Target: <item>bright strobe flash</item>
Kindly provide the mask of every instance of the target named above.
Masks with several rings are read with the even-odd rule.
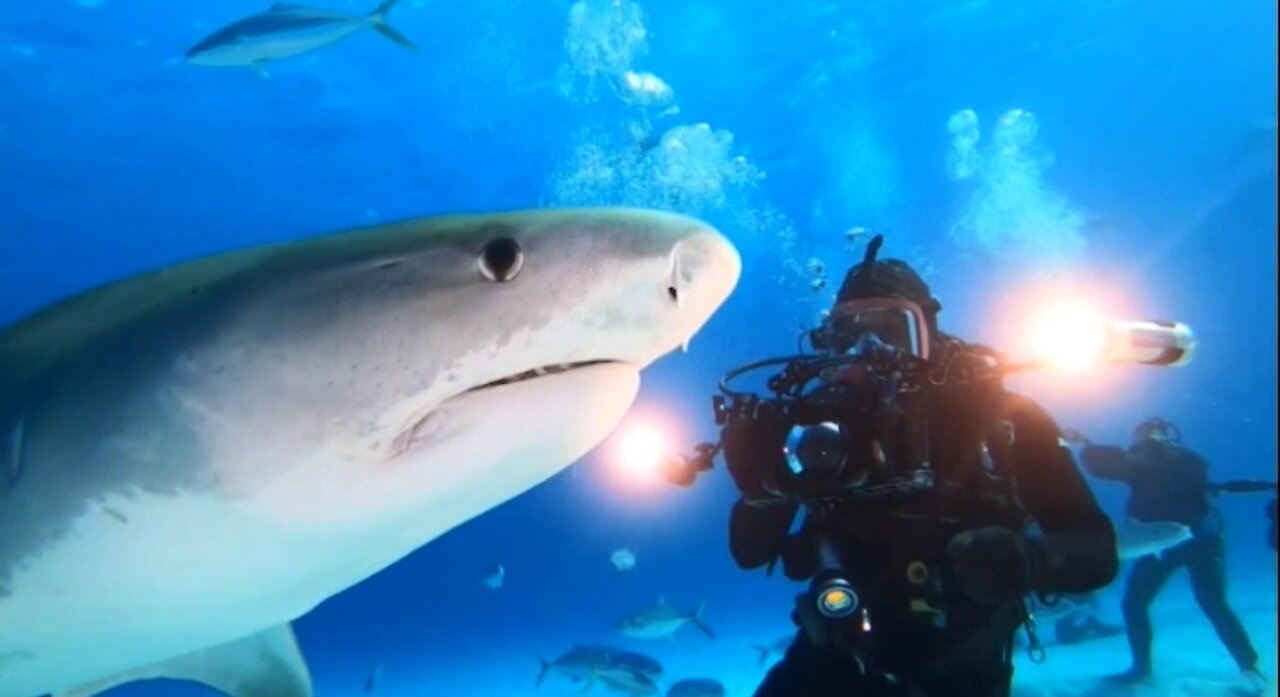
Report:
[[[660,474],[663,467],[672,456],[671,441],[668,433],[657,425],[652,423],[632,423],[624,426],[616,441],[614,456],[617,465],[628,478],[647,479],[655,477]]]
[[[1054,308],[1042,315],[1032,331],[1032,349],[1039,359],[1060,367],[1073,368],[1085,367],[1101,359],[1106,349],[1108,334],[1105,320],[1090,308],[1083,305],[1067,305]]]
[[[623,434],[619,440],[618,449],[619,464],[627,471],[634,474],[645,474],[655,472],[665,452],[665,438],[654,426],[638,426]]]

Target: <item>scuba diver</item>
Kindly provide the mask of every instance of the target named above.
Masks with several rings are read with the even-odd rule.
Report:
[[[1221,517],[1209,498],[1220,493],[1276,491],[1276,483],[1257,480],[1238,480],[1212,484],[1208,479],[1208,463],[1201,455],[1183,445],[1177,426],[1159,418],[1152,418],[1136,425],[1128,451],[1116,446],[1095,445],[1076,433],[1072,439],[1083,445],[1080,455],[1083,468],[1096,478],[1127,483],[1131,492],[1126,509],[1128,517],[1142,522],[1173,521],[1190,527],[1192,538],[1158,555],[1149,555],[1138,559],[1129,577],[1122,604],[1133,661],[1131,669],[1112,678],[1116,682],[1138,682],[1151,676],[1152,626],[1147,609],[1171,574],[1182,566],[1187,566],[1195,599],[1239,667],[1245,680],[1259,688],[1266,683],[1257,666],[1258,656],[1242,624],[1226,601],[1225,549]]]
[[[755,697],[886,696],[1004,697],[1011,693],[1015,633],[1026,624],[1033,654],[1042,652],[1024,599],[1031,594],[1088,593],[1112,582],[1118,566],[1113,525],[1096,502],[1051,416],[1030,399],[1005,391],[997,353],[938,332],[936,317],[941,307],[919,275],[901,260],[875,260],[882,238],[875,237],[863,261],[848,272],[829,316],[808,338],[820,353],[758,362],[729,373],[713,401],[722,430],[719,443],[699,445],[686,470],[706,470],[720,451],[741,495],[730,512],[729,547],[736,564],[746,571],[780,563],[790,580],[810,580],[808,592],[798,595],[792,619],[799,629],[788,650],[759,686]],[[770,380],[773,400],[730,390],[726,383],[739,373],[786,361],[788,368]],[[668,480],[680,485],[692,484],[694,472],[677,468]],[[811,381],[821,386],[806,394],[799,386]]]

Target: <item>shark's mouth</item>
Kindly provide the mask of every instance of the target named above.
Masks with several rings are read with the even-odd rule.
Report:
[[[391,444],[388,459],[393,459],[428,442],[437,436],[446,425],[448,419],[441,417],[441,411],[432,409],[414,420],[410,426],[397,435]],[[596,365],[621,363],[614,360],[590,360],[552,365],[531,369],[480,385],[466,390],[455,397],[472,394],[489,389],[567,372]]]
[[[469,393],[547,376],[566,372],[590,366],[614,363],[619,361],[601,360],[590,360],[545,366],[525,371],[483,384],[465,391]]]

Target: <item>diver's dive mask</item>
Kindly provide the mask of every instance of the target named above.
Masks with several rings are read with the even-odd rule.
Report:
[[[864,344],[869,337],[907,352],[916,357],[927,360],[930,341],[928,326],[923,309],[917,304],[901,298],[868,298],[844,302],[836,305],[820,327],[809,335],[814,348],[839,355],[847,354],[850,350]]]
[[[1175,445],[1181,442],[1180,432],[1175,425],[1161,418],[1154,417],[1144,421],[1136,426],[1133,432],[1133,441],[1135,445],[1145,443],[1155,442],[1170,445]]]

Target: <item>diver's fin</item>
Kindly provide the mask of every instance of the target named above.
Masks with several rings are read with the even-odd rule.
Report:
[[[690,617],[690,622],[698,629],[710,638],[715,639],[717,634],[706,624],[702,621],[702,615],[705,608],[705,601],[701,601]]]
[[[135,681],[162,678],[191,681],[207,685],[232,697],[311,697],[313,693],[311,677],[290,626],[281,625],[247,637],[136,669],[54,695],[54,697],[90,697],[111,688]]]
[[[418,48],[414,43],[389,24],[386,19],[386,15],[396,4],[397,0],[385,0],[368,15],[368,19],[373,28],[388,39],[406,48],[413,49]]]

